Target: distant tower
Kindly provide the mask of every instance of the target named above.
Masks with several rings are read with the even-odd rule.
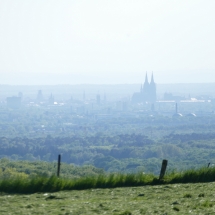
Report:
[[[37,102],[42,102],[43,101],[43,97],[42,90],[39,90],[37,96]]]
[[[49,104],[54,104],[54,97],[52,93],[51,94],[49,98]]]
[[[143,100],[145,101],[149,101],[149,96],[150,86],[148,80],[147,72],[146,71],[145,81],[142,89],[143,93]]]
[[[149,89],[149,85],[147,73],[146,71],[145,81],[142,89],[145,91],[148,91]]]
[[[150,100],[151,102],[155,102],[156,100],[156,85],[154,81],[153,72],[151,76],[150,89],[150,93],[149,91],[150,96]]]

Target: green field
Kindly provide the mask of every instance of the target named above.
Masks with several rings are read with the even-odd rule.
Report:
[[[78,214],[122,214],[127,215],[132,214],[160,214],[164,215],[171,214],[215,214],[215,191],[214,193],[215,182],[210,183],[180,184],[133,187],[122,188],[102,189],[92,189],[80,191],[63,191],[51,193],[37,193],[29,195],[23,195],[0,193],[0,199],[1,205],[0,210],[0,214]]]
[[[0,166],[0,214],[98,214],[125,214],[159,214],[163,215],[172,214],[215,214],[215,195],[214,190],[215,184],[214,180],[215,172],[215,167],[208,168],[192,169],[180,172],[170,172],[166,174],[162,180],[158,180],[158,176],[150,174],[144,174],[140,172],[135,174],[126,174],[118,173],[108,174],[90,166],[82,167],[67,166],[69,169],[69,173],[67,168],[62,169],[62,177],[44,175],[43,172],[49,170],[53,164],[41,162],[12,162],[3,158],[1,162],[3,166]],[[43,171],[39,171],[39,167],[42,167]]]

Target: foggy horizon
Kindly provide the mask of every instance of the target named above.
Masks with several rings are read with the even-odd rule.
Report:
[[[179,71],[177,75],[177,73],[170,73],[165,76],[165,71],[161,74],[155,72],[143,72],[136,77],[132,75],[134,73],[127,73],[125,78],[122,74],[122,78],[114,78],[115,76],[104,77],[104,74],[94,75],[86,74],[84,79],[81,73],[75,76],[72,74],[40,74],[42,73],[34,74],[24,74],[26,73],[13,74],[12,76],[9,74],[4,75],[4,78],[0,80],[0,85],[108,85],[139,84],[143,84],[145,80],[145,75],[147,74],[149,83],[150,82],[152,73],[153,73],[154,79],[156,84],[196,84],[215,83],[215,79],[209,78],[213,75],[213,71],[201,72],[205,75],[201,79],[202,73],[201,75],[199,70],[196,76],[192,77],[187,76],[185,80]],[[165,81],[165,77],[169,76],[168,77],[168,81]]]
[[[215,65],[214,61],[215,51],[215,34],[214,25],[215,15],[213,11],[215,5],[214,1],[195,0],[175,2],[167,0],[161,1],[155,0],[149,1],[133,1],[129,0],[105,1],[91,0],[72,1],[66,0],[62,2],[53,0],[37,1],[22,0],[17,2],[13,0],[1,0],[0,5],[0,34],[1,38],[0,43],[1,48],[0,53],[0,73],[1,77],[0,84],[15,85],[32,85],[95,84],[140,84],[144,82],[147,70],[149,80],[153,70],[155,82],[159,84],[182,83],[215,83]]]

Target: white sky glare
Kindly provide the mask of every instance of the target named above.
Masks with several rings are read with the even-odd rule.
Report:
[[[146,71],[150,74],[154,72],[155,82],[162,83],[215,82],[215,0],[61,0],[0,0],[0,69],[1,79],[0,84],[78,84],[82,83],[97,84],[139,83],[144,81]]]

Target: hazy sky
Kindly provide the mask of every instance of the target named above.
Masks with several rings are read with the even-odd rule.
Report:
[[[57,0],[0,0],[0,84],[68,84],[91,83],[140,83],[144,81],[146,71],[150,74],[154,72],[155,82],[160,83],[203,82],[215,82],[215,0],[209,0]]]

